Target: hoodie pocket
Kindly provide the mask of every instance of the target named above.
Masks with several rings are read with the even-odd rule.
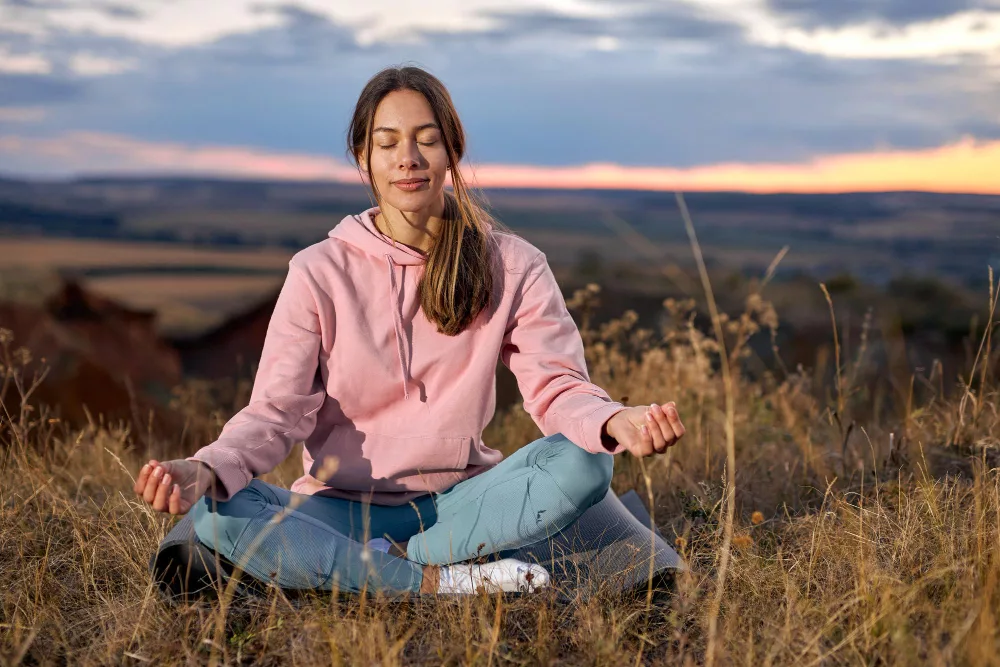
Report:
[[[309,473],[326,485],[338,489],[358,491],[398,491],[417,490],[438,491],[448,487],[464,478],[474,440],[471,436],[414,435],[401,436],[378,433],[366,433],[345,425],[334,426],[320,455],[315,457]],[[324,479],[319,477],[324,460],[334,456],[337,460],[336,470]]]

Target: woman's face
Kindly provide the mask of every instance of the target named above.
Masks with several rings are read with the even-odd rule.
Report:
[[[371,155],[369,160],[372,178],[384,202],[404,213],[438,209],[443,203],[443,192],[447,175],[448,157],[439,127],[431,107],[423,95],[410,89],[390,92],[377,107],[373,122]]]

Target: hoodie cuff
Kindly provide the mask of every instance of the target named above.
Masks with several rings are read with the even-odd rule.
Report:
[[[213,470],[216,480],[214,488],[210,488],[206,494],[207,497],[218,502],[228,501],[234,495],[248,485],[252,478],[245,470],[239,457],[230,451],[209,446],[202,449],[185,460],[196,461],[206,464]]]
[[[614,455],[626,450],[624,445],[616,442],[615,447],[611,449],[606,448],[602,441],[601,432],[604,425],[613,415],[628,408],[619,402],[612,401],[600,407],[585,418],[583,424],[584,449],[593,453],[606,453]]]

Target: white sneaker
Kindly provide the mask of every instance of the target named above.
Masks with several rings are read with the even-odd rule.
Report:
[[[511,558],[507,558],[483,564],[460,563],[439,567],[440,576],[438,592],[446,594],[475,594],[480,588],[492,594],[498,591],[511,592],[534,592],[550,584],[550,576],[546,569],[539,565],[528,563]]]

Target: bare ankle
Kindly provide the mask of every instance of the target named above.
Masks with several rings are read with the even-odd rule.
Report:
[[[436,593],[439,587],[440,569],[438,566],[427,565],[423,567],[422,578],[420,589],[420,593]]]

